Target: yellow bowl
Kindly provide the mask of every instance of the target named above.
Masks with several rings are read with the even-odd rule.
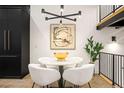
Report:
[[[66,56],[67,58],[68,52],[63,53],[61,52],[57,52],[59,53],[54,53],[54,56],[58,59],[56,60],[61,60],[59,61],[64,60],[65,60]]]

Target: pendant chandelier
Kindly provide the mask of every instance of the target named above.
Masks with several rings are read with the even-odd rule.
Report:
[[[46,22],[47,21],[52,19],[56,19],[60,18],[60,23],[62,23],[62,19],[70,20],[76,22],[77,19],[75,18],[71,18],[69,17],[76,16],[81,16],[81,11],[79,11],[76,13],[69,14],[63,15],[64,5],[60,5],[60,15],[54,13],[48,12],[44,9],[43,8],[41,12],[45,14],[51,15],[53,17],[45,17]]]

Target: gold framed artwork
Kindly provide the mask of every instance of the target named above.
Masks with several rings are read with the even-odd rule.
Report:
[[[50,48],[56,50],[60,50],[67,49],[65,50],[72,49],[74,50],[76,47],[76,35],[75,28],[76,30],[75,24],[51,24],[50,27]]]

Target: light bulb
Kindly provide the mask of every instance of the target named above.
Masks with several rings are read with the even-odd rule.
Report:
[[[61,5],[60,8],[61,8],[60,11],[63,12],[64,6],[65,5]]]
[[[60,9],[61,12],[63,12],[63,9]]]
[[[81,15],[81,11],[79,11],[79,16],[78,16],[80,19]]]
[[[81,15],[77,16],[80,18],[81,18]]]

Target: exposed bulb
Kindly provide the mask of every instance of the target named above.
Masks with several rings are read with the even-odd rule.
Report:
[[[78,18],[81,18],[81,15],[79,15]]]
[[[79,16],[78,16],[80,19],[81,15],[81,11],[79,11]]]
[[[60,11],[63,12],[64,8],[64,5],[61,5],[60,7]]]
[[[61,9],[59,10],[62,12],[65,10]]]

